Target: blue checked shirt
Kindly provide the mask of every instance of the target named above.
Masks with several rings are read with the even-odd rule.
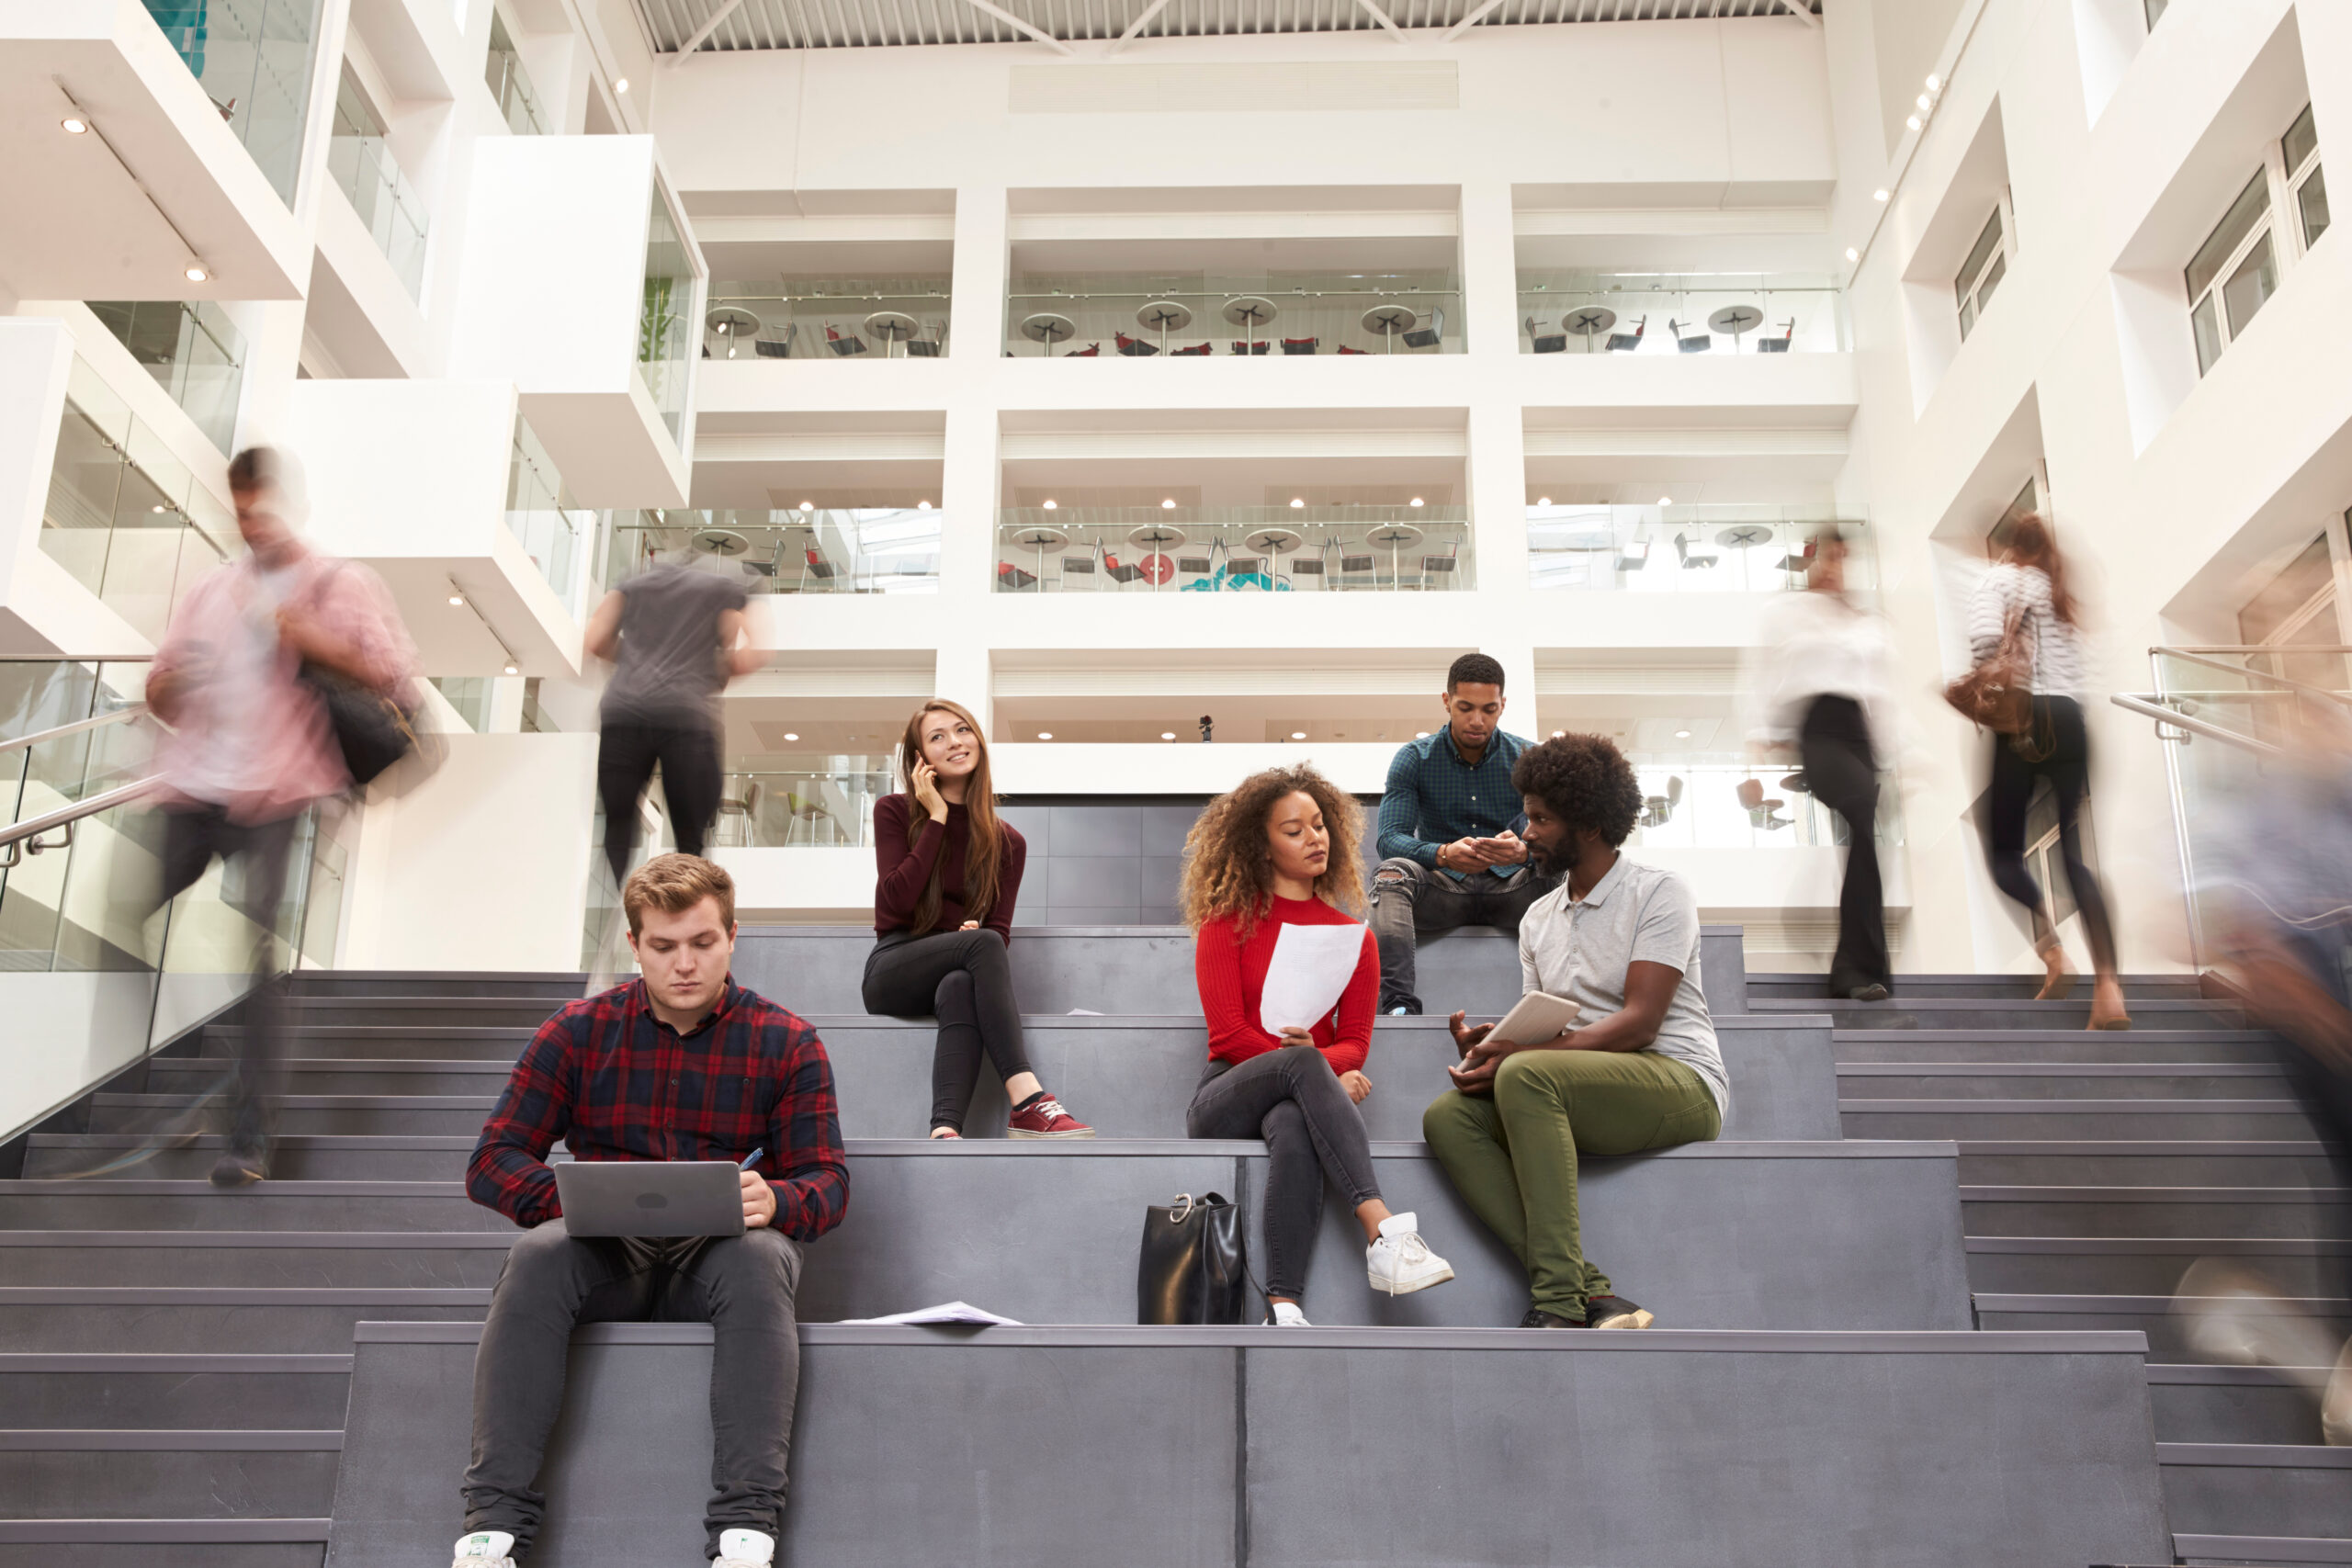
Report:
[[[1521,814],[1521,798],[1510,784],[1513,766],[1531,742],[1499,730],[1491,737],[1476,766],[1466,763],[1453,742],[1449,727],[1400,748],[1392,762],[1378,814],[1377,848],[1382,858],[1409,858],[1435,870],[1441,845],[1466,837],[1493,837],[1514,825]],[[1516,864],[1485,868],[1494,876],[1508,877],[1522,868]],[[1442,873],[1460,881],[1473,874],[1446,870]]]

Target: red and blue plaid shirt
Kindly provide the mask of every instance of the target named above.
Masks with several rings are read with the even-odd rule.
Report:
[[[563,1008],[540,1027],[518,1061],[469,1162],[467,1187],[471,1199],[527,1227],[561,1214],[556,1183],[544,1157],[560,1137],[578,1160],[741,1160],[756,1147],[764,1151],[754,1167],[775,1190],[775,1227],[797,1240],[814,1240],[839,1224],[846,1210],[848,1175],[829,1061],[816,1032],[803,1020],[729,980],[711,1014],[683,1036],[652,1014],[641,979]]]

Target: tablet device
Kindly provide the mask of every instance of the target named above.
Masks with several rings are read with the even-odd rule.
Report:
[[[1529,992],[1497,1023],[1487,1038],[1523,1044],[1538,1044],[1551,1041],[1577,1023],[1581,1012],[1577,1003],[1544,993]]]
[[[553,1165],[566,1230],[573,1237],[673,1237],[741,1235],[744,1230],[739,1167],[730,1161],[572,1161]]]

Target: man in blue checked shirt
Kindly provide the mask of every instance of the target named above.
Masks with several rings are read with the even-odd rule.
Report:
[[[1498,728],[1505,704],[1503,666],[1490,656],[1472,652],[1453,661],[1443,696],[1447,728],[1400,748],[1389,770],[1378,818],[1379,864],[1373,884],[1370,919],[1381,961],[1381,1012],[1419,1015],[1424,1010],[1416,989],[1418,939],[1468,925],[1487,925],[1513,934],[1529,906],[1556,886],[1558,879],[1534,869],[1516,831],[1521,800],[1510,781],[1513,767],[1529,742]]]

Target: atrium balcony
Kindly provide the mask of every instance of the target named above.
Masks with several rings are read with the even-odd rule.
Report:
[[[1522,268],[1519,275],[1520,352],[1532,355],[1715,355],[1844,353],[1851,348],[1840,292],[1827,276],[1727,271],[1682,273]]]
[[[0,229],[0,276],[19,298],[292,299],[301,297],[310,262],[308,238],[288,209],[307,114],[315,0],[212,0],[209,6],[159,0],[46,0],[6,6],[0,26],[0,199],[12,220]]]
[[[1464,347],[1459,277],[1444,267],[1347,267],[1260,270],[1217,267],[1197,270],[1020,274],[1009,292],[1004,340],[1007,357],[1106,358],[1345,355],[1461,354]]]
[[[1475,560],[1467,507],[1408,502],[1400,504],[1307,505],[1304,502],[1286,506],[1016,507],[1001,512],[997,534],[997,592],[1121,593],[1451,592],[1475,588]]]
[[[775,283],[731,281],[712,284],[704,320],[703,352],[706,358],[808,361],[830,364],[943,357],[947,354],[951,275],[944,272],[932,276],[831,277],[786,276]]]
[[[1589,505],[1532,503],[1527,506],[1530,587],[1540,590],[1685,595],[1761,594],[1803,589],[1820,532],[1834,526],[1850,541],[1847,582],[1858,592],[1876,587],[1874,552],[1866,525],[1829,505]]]
[[[609,587],[664,558],[687,562],[718,575],[738,579],[752,595],[865,594],[935,594],[938,590],[943,513],[930,507],[817,507],[797,509],[674,509],[635,511],[614,520],[603,581]]]
[[[693,430],[691,397],[706,284],[703,260],[660,175],[651,138],[625,136],[514,136],[485,139],[477,145],[470,192],[466,266],[459,284],[450,374],[464,378],[511,381],[519,390],[522,411],[574,492],[597,507],[668,507],[686,504]]]

